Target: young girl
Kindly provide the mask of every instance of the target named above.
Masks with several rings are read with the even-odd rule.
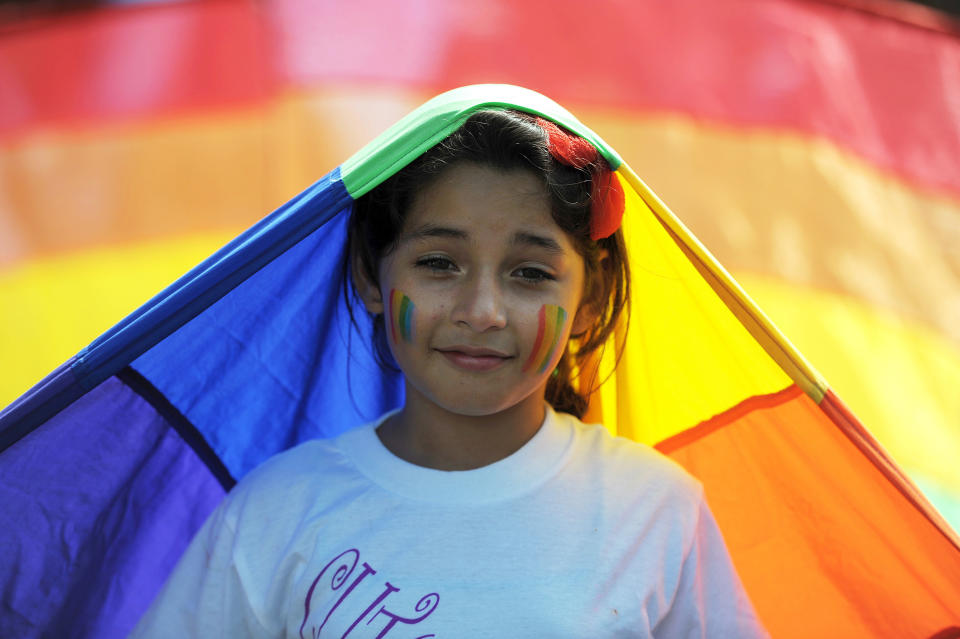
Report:
[[[602,426],[580,423],[591,387],[574,373],[602,346],[625,311],[629,294],[628,263],[619,226],[624,197],[603,159],[589,143],[542,119],[512,111],[483,111],[356,203],[350,224],[349,296],[375,317],[373,341],[385,366],[399,366],[407,395],[401,408],[331,440],[310,441],[273,458],[243,479],[204,525],[133,637],[718,637],[765,637],[737,577],[698,483],[677,466],[646,446],[610,436]]]

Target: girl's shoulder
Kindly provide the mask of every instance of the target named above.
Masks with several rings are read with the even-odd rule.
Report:
[[[584,423],[569,414],[557,413],[558,420],[565,421],[576,433],[573,459],[577,469],[598,481],[614,487],[630,486],[634,491],[641,490],[647,495],[660,494],[667,499],[680,499],[691,504],[698,504],[703,496],[702,484],[678,463],[649,445],[612,434],[604,425],[596,423]]]
[[[580,503],[584,519],[599,518],[612,530],[644,531],[647,548],[668,548],[679,557],[692,543],[706,506],[702,484],[676,462],[648,445],[612,434],[602,424],[584,424],[569,415],[558,414],[561,421],[574,430],[572,453],[557,486],[568,503]]]
[[[321,492],[335,486],[340,490],[347,489],[358,480],[356,469],[342,451],[339,442],[343,435],[330,438],[307,440],[268,458],[242,478],[227,496],[233,510],[242,510],[281,507],[285,509],[295,508],[297,504],[306,505],[315,500]],[[356,428],[370,428],[369,425]]]
[[[337,437],[331,438],[307,440],[268,458],[244,477],[240,484],[257,485],[272,484],[278,482],[284,483],[306,476],[313,476],[320,467],[336,466],[338,458],[342,456],[336,443]]]
[[[393,409],[364,424],[350,427],[333,436],[306,440],[268,458],[244,477],[237,487],[261,488],[266,489],[298,482],[316,480],[319,475],[323,479],[340,476],[350,476],[356,474],[354,455],[351,451],[368,449],[376,439],[375,430],[382,422],[395,413],[397,409]]]

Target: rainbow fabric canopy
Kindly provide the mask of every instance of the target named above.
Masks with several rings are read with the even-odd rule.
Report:
[[[479,85],[446,92],[409,115],[335,170],[219,250],[76,355],[0,414],[0,534],[2,538],[0,636],[123,636],[141,615],[193,534],[234,482],[268,457],[305,439],[331,436],[370,420],[403,401],[400,379],[378,369],[366,338],[368,326],[352,327],[340,292],[346,221],[354,201],[459,126],[472,112],[482,108],[514,108],[541,115],[589,139],[615,169],[628,198],[623,228],[630,250],[634,290],[632,324],[594,365],[610,379],[594,397],[588,415],[619,434],[656,445],[701,479],[753,603],[774,637],[945,637],[960,624],[960,541],[819,377],[714,259],[609,146],[561,107],[537,93],[507,85]],[[622,347],[625,354],[613,373],[613,353]]]

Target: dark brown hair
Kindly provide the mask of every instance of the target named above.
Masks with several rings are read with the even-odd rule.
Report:
[[[512,111],[480,111],[471,116],[461,127],[380,185],[356,201],[348,230],[349,246],[348,259],[368,280],[379,287],[379,261],[396,247],[406,215],[415,195],[456,162],[471,162],[503,170],[527,170],[541,178],[550,202],[553,220],[571,238],[585,265],[586,287],[584,299],[594,301],[597,319],[586,332],[571,337],[546,389],[546,398],[556,410],[583,417],[589,394],[596,390],[594,380],[579,380],[580,392],[574,384],[574,377],[590,355],[604,346],[625,309],[629,318],[629,270],[623,236],[619,230],[609,237],[595,241],[590,239],[591,179],[596,166],[577,168],[558,162],[549,152],[547,134],[530,115]],[[373,341],[376,356],[381,365],[396,369],[387,341],[384,317],[380,315],[374,318]],[[344,271],[344,294],[352,319],[355,290],[350,280],[353,269],[348,264]]]

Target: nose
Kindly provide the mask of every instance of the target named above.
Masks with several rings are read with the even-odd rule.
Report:
[[[506,327],[506,310],[504,306],[503,292],[497,277],[494,273],[478,273],[465,280],[457,292],[451,316],[454,322],[465,325],[477,332],[500,329]]]

